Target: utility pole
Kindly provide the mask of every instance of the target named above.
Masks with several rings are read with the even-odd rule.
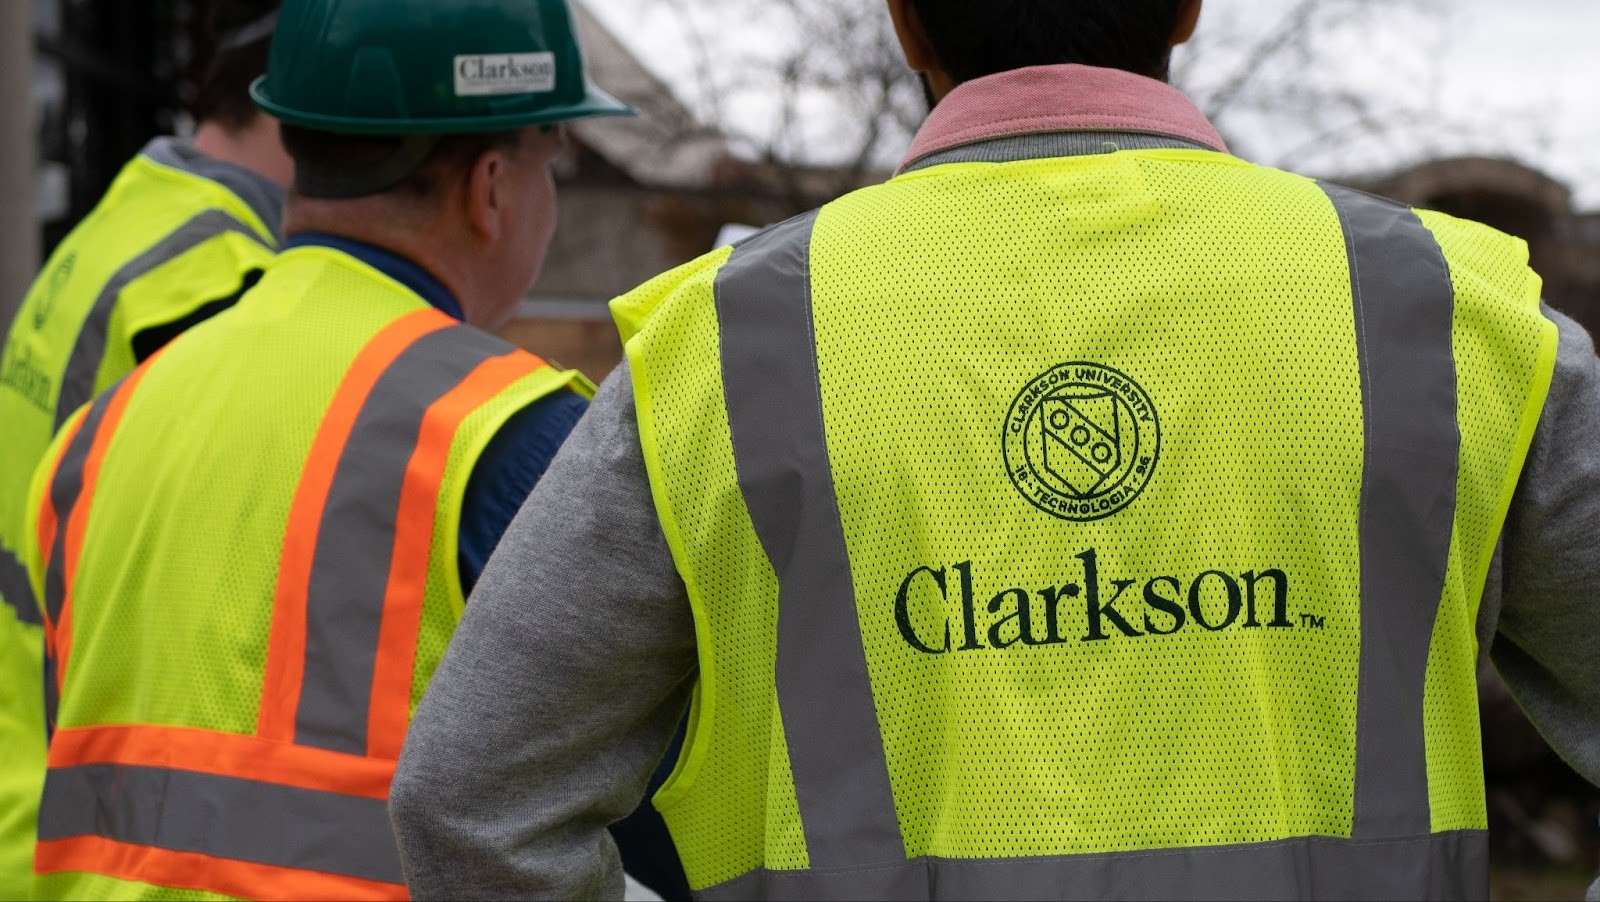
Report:
[[[36,219],[34,176],[37,137],[32,98],[33,60],[32,0],[3,0],[0,4],[0,123],[5,123],[0,129],[0,336],[4,335],[39,267],[39,225]]]

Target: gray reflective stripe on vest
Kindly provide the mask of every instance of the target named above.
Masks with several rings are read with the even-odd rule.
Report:
[[[701,900],[927,899],[931,900],[1280,899],[1487,899],[1487,832],[1465,831],[1366,843],[1326,837],[1312,837],[1261,844],[1052,857],[964,860],[921,858],[892,865],[825,873],[810,871],[755,871],[694,894]]]
[[[8,549],[0,547],[0,598],[12,609],[17,620],[25,624],[37,625],[41,623],[41,617],[29,576],[22,562]]]
[[[404,882],[388,817],[386,801],[183,770],[116,765],[86,765],[48,771],[37,825],[40,842],[92,835],[127,844],[391,883]]]
[[[809,248],[815,212],[789,221],[752,238],[736,248],[714,280],[723,376],[737,475],[755,530],[778,580],[776,690],[811,867],[837,868],[904,860],[905,855],[860,634],[852,576],[828,456],[813,335],[810,291]]]
[[[57,466],[55,476],[49,488],[51,502],[56,514],[56,530],[51,539],[51,552],[45,576],[45,610],[52,623],[59,623],[66,597],[67,574],[65,542],[73,510],[81,498],[85,468],[95,440],[111,401],[124,380],[120,380],[91,405],[74,437],[67,445]],[[59,705],[57,663],[53,655],[46,654],[44,661],[44,700],[47,723],[54,726]]]
[[[1332,185],[1323,186],[1339,215],[1348,245],[1366,432],[1360,528],[1362,598],[1353,834],[1356,840],[1427,833],[1431,824],[1424,731],[1424,686],[1431,636],[1443,591],[1454,521],[1460,444],[1452,338],[1454,293],[1447,264],[1436,241],[1410,208]]]
[[[132,282],[222,233],[236,232],[259,244],[262,240],[254,229],[225,212],[212,209],[196,215],[170,234],[119,269],[101,290],[83,324],[68,360],[57,401],[55,428],[59,429],[68,418],[94,395],[94,383],[105,355],[111,319],[121,292]]]
[[[65,602],[67,581],[65,541],[73,511],[81,496],[85,468],[96,437],[117,387],[121,385],[121,379],[117,384],[100,396],[90,408],[73,438],[67,445],[57,466],[54,480],[49,488],[51,503],[56,515],[56,529],[51,541],[51,552],[45,576],[45,608],[52,623],[58,622]]]
[[[399,355],[377,381],[362,406],[338,461],[319,525],[307,596],[305,664],[296,718],[296,743],[359,755],[367,753],[367,728],[373,676],[383,619],[402,487],[427,408],[457,386],[481,363],[512,351],[503,341],[464,325],[426,334]]]
[[[59,685],[55,660],[53,656],[47,653],[43,656],[43,685],[44,707],[47,729],[47,735],[55,729],[58,720],[59,702]]]
[[[282,241],[281,226],[285,190],[269,179],[249,169],[208,156],[195,150],[191,141],[172,137],[157,137],[148,143],[141,153],[153,162],[217,183],[243,201],[256,215],[271,234],[275,243]]]

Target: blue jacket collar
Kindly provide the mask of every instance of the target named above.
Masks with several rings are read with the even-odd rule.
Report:
[[[419,265],[391,251],[346,237],[320,232],[302,232],[289,237],[283,245],[283,250],[299,247],[315,246],[333,249],[355,258],[409,288],[430,305],[460,321],[465,321],[464,313],[459,302],[439,280]]]

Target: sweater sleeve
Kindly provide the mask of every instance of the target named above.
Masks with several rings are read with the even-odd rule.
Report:
[[[1589,336],[1570,318],[1546,309],[1561,331],[1553,383],[1503,532],[1502,598],[1491,657],[1511,692],[1555,751],[1590,782],[1600,785],[1600,627],[1600,489],[1600,364]]]
[[[690,604],[655,514],[637,430],[631,381],[626,363],[612,374],[509,528],[479,581],[453,642],[415,716],[391,791],[391,812],[410,889],[416,898],[622,898],[623,872],[606,826],[633,811],[685,710],[697,670]]]

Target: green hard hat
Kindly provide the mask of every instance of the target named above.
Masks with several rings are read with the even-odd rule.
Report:
[[[587,78],[568,0],[284,0],[265,75],[252,84],[251,97],[264,112],[285,123],[314,130],[359,134],[457,134],[508,130],[594,116],[633,115],[633,110],[594,86]]]

